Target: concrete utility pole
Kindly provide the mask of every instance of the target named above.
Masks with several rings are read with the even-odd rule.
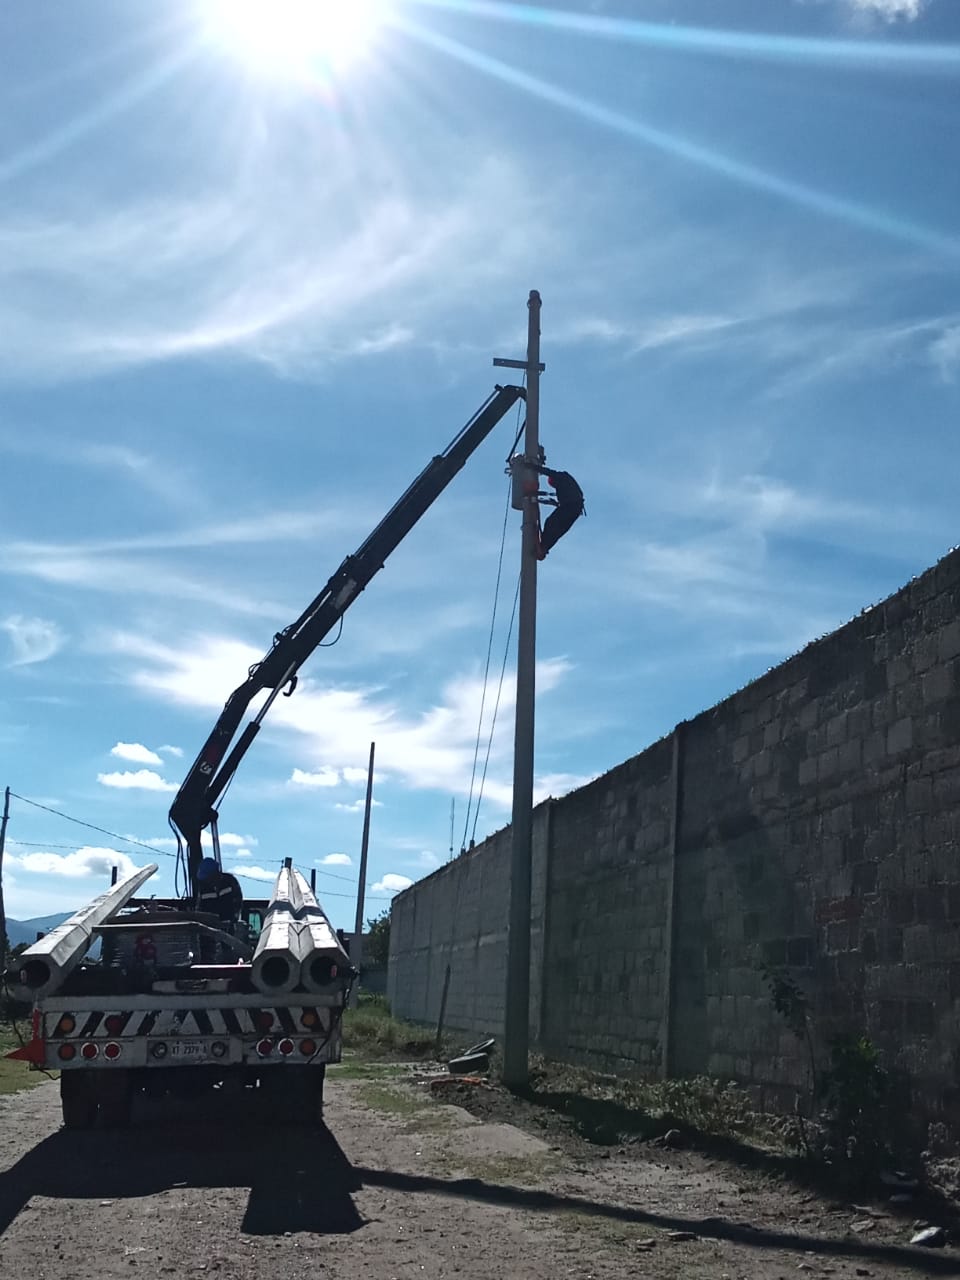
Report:
[[[6,967],[6,947],[5,912],[3,894],[3,860],[7,825],[9,816],[10,794],[10,789],[8,785],[5,789],[3,813],[0,819],[0,974]]]
[[[528,1083],[530,937],[533,785],[534,769],[538,506],[539,473],[531,469],[540,464],[539,425],[540,329],[541,298],[537,291],[531,291],[528,302],[527,384],[526,425],[523,454],[522,536],[518,636],[510,901],[505,1010],[503,1080],[509,1088],[522,1088]]]
[[[362,943],[365,885],[368,851],[374,770],[375,743],[371,743],[370,749],[364,820],[363,826],[354,936],[351,951],[351,964],[359,971],[362,962],[363,942]],[[353,986],[351,997],[351,1007],[357,1007],[360,983],[358,979]]]

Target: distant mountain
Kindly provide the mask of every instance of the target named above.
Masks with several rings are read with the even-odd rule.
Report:
[[[12,948],[24,942],[33,943],[36,939],[38,932],[46,933],[57,925],[68,919],[71,913],[65,912],[58,914],[19,921],[8,918],[6,922],[6,930],[9,944]]]

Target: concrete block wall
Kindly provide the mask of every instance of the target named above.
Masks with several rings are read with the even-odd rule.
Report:
[[[836,1032],[867,1033],[911,1078],[922,1109],[960,1124],[960,554],[956,551],[881,605],[877,605],[597,781],[537,811],[531,1033],[549,1055],[606,1070],[700,1074],[736,1079],[771,1101],[789,1102],[808,1080],[805,1054],[772,1008],[761,966],[785,967],[810,995],[821,1050]],[[449,1024],[495,1034],[502,1026],[509,836],[506,830],[395,899],[390,988],[398,1013],[434,1020],[448,949],[452,966]],[[460,922],[449,944],[451,910]]]
[[[664,980],[672,798],[671,743],[666,740],[554,804],[547,865],[547,922],[541,1044],[548,1055],[599,1069],[659,1070],[665,995]]]
[[[506,955],[511,847],[511,830],[507,827],[471,851],[457,857],[394,899],[391,911],[391,943],[387,990],[392,1009],[400,1017],[433,1025],[438,1021],[447,966],[451,967],[444,1026],[476,1035],[502,1035],[506,984]],[[545,857],[550,803],[539,806],[534,815],[531,897],[531,992],[530,1029],[533,1040],[539,1035],[543,961],[543,925],[545,882]]]

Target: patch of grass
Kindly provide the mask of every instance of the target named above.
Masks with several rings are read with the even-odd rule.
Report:
[[[435,1049],[435,1035],[429,1029],[404,1022],[392,1016],[385,998],[381,996],[361,995],[358,1008],[346,1011],[343,1018],[343,1039],[345,1048],[366,1057],[428,1059],[433,1057]]]
[[[507,1155],[484,1157],[460,1157],[453,1155],[449,1160],[465,1169],[468,1177],[494,1184],[539,1187],[546,1176],[556,1173],[561,1164],[552,1155],[514,1156]]]
[[[429,1102],[408,1091],[390,1087],[373,1081],[362,1083],[357,1092],[360,1101],[367,1107],[401,1119],[410,1119],[421,1114],[430,1107]]]
[[[352,1057],[349,1057],[337,1064],[331,1064],[328,1068],[328,1073],[339,1080],[378,1080],[404,1077],[409,1073],[405,1067],[385,1061],[366,1061]]]
[[[647,1139],[671,1128],[724,1138],[760,1137],[779,1145],[782,1140],[772,1129],[766,1133],[762,1120],[751,1111],[745,1091],[733,1084],[706,1078],[659,1081],[638,1081],[600,1075],[579,1068],[539,1063],[533,1069],[527,1096],[533,1103],[569,1116],[582,1136],[601,1145],[616,1145],[632,1137]]]

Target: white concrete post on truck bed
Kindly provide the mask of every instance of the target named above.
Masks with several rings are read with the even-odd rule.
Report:
[[[39,999],[57,990],[72,970],[83,958],[92,942],[96,928],[105,923],[129,901],[144,882],[158,870],[157,864],[149,864],[93,900],[26,950],[20,958],[20,986],[29,999]]]

